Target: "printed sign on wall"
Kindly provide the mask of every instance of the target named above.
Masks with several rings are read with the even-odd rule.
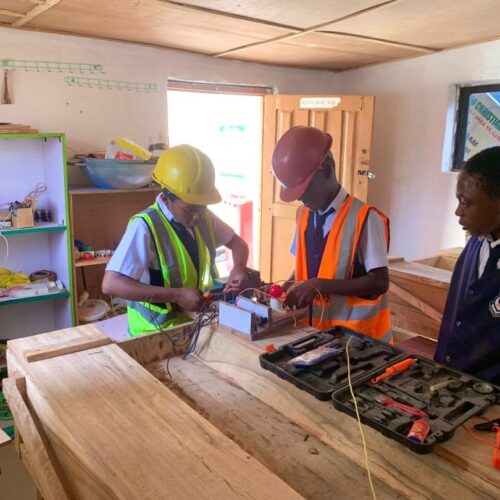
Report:
[[[492,93],[480,93],[471,95],[469,106],[469,113],[467,125],[467,134],[464,158],[465,161],[480,151],[487,148],[500,145],[500,92]]]

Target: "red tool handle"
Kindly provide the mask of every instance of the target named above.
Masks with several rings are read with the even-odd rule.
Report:
[[[494,468],[500,469],[500,427],[497,426],[494,428],[496,432],[496,446],[493,452],[492,459],[492,463]]]
[[[417,417],[424,418],[429,418],[429,415],[424,411],[414,407],[401,403],[390,398],[388,398],[383,401],[383,406],[392,406],[400,409],[408,413]]]
[[[380,375],[376,377],[371,379],[371,384],[376,384],[381,381],[389,377],[398,372],[402,372],[407,369],[418,360],[414,358],[408,358],[404,360],[393,365],[389,367]]]

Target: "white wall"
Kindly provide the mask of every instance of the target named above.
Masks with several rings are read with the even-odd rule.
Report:
[[[391,253],[411,259],[433,255],[438,249],[464,245],[464,235],[454,217],[456,175],[440,173],[449,84],[473,81],[500,80],[500,41],[492,42],[417,58],[334,74],[330,72],[281,68],[256,64],[228,61],[176,51],[123,43],[23,31],[0,28],[0,58],[97,63],[104,64],[106,71],[104,78],[157,83],[163,89],[168,78],[275,86],[278,93],[335,93],[376,95],[372,169],[377,175],[370,188],[370,201],[388,214],[392,222],[392,240]],[[11,76],[11,90],[16,104],[0,107],[0,121],[31,124],[43,131],[62,131],[67,134],[70,147],[79,152],[102,150],[111,134],[132,138],[141,144],[166,140],[166,98],[162,91],[152,94],[69,87],[64,82],[62,74],[15,71]]]
[[[281,68],[264,65],[224,60],[184,52],[124,43],[0,28],[0,60],[5,58],[29,60],[76,62],[104,64],[106,73],[101,77],[106,79],[157,83],[160,89],[166,89],[167,78],[273,86],[281,93],[322,93],[331,91],[334,76],[332,72]],[[28,124],[45,132],[63,132],[67,134],[69,146],[80,153],[105,149],[109,136],[116,135],[130,138],[141,144],[147,144],[151,140],[155,142],[165,142],[167,129],[166,94],[162,90],[157,93],[144,93],[104,90],[89,88],[70,87],[63,81],[66,74],[16,71],[11,74],[11,91],[14,101],[13,105],[0,106],[0,122],[8,122]],[[79,75],[85,77],[91,77],[96,75]],[[77,181],[77,177],[73,171],[72,176]]]
[[[441,159],[448,101],[448,86],[454,83],[495,80],[500,81],[500,40],[487,43],[443,52],[404,61],[384,64],[336,74],[335,87],[336,92],[376,95],[372,163],[372,170],[377,176],[370,186],[369,200],[391,217],[392,240],[391,254],[404,256],[410,259],[431,256],[439,249],[464,245],[464,234],[454,217],[456,174],[441,173]]]

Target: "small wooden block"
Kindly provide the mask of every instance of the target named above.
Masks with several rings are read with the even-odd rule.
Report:
[[[5,433],[1,428],[0,431],[0,447],[5,446],[11,443],[12,440],[11,440],[10,436]]]
[[[12,216],[12,228],[25,228],[34,226],[34,217],[32,208],[18,208],[15,215]]]
[[[106,337],[76,339],[52,345],[43,346],[43,347],[25,350],[23,354],[27,362],[33,362],[64,355],[111,344],[112,340]]]

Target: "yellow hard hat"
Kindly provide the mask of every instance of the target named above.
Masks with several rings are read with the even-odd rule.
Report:
[[[215,186],[215,173],[213,165],[209,157],[201,151],[191,145],[180,145],[168,149],[160,156],[152,175],[153,179],[164,188],[170,191],[183,201],[196,205],[204,205],[215,204],[221,202],[221,196]]]

